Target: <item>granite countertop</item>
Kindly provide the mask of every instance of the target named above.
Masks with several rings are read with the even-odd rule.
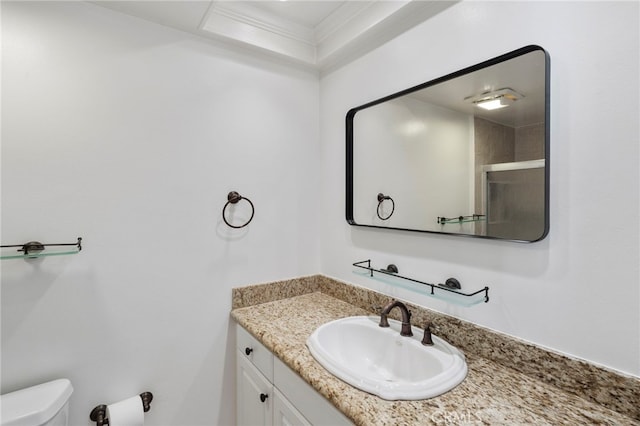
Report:
[[[465,351],[469,371],[467,377],[459,386],[439,397],[416,401],[388,401],[359,390],[343,382],[325,370],[312,356],[306,346],[306,339],[319,326],[327,322],[349,316],[372,314],[368,311],[319,291],[269,302],[233,309],[232,317],[357,425],[496,424],[533,424],[537,425],[582,424],[640,425],[640,422],[603,406],[563,391],[554,386],[475,354]]]

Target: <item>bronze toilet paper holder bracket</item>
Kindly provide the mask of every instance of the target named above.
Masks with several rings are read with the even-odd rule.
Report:
[[[109,420],[106,415],[107,404],[100,404],[93,409],[90,414],[90,421],[96,422],[97,426],[109,426]],[[150,404],[153,399],[153,396],[151,392],[144,392],[139,395],[142,403],[144,412],[148,412],[150,409]]]

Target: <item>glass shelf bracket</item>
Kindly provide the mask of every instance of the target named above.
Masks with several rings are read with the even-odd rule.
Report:
[[[29,259],[49,256],[70,255],[78,253],[82,250],[82,238],[78,236],[77,242],[73,243],[44,244],[37,241],[33,241],[22,244],[14,245],[4,245],[0,246],[2,249],[13,248],[18,248],[15,253],[3,253],[0,255],[0,259]],[[65,249],[58,251],[45,251],[46,247],[65,247]]]
[[[488,304],[489,298],[489,287],[487,286],[481,289],[471,293],[465,293],[454,287],[450,287],[444,284],[434,284],[428,283],[399,275],[396,265],[390,265],[385,269],[376,269],[371,266],[371,260],[366,260],[353,263],[353,266],[369,271],[369,276],[373,278],[375,273],[383,274],[387,276],[390,276],[414,283],[431,287],[430,291],[427,295],[449,302],[465,306],[471,306],[483,302]],[[447,283],[453,282],[458,283],[455,279],[448,279]],[[441,291],[446,293],[437,293]],[[446,295],[450,297],[443,297]]]

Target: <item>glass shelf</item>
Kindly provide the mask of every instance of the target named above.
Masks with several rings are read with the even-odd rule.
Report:
[[[55,252],[43,252],[39,253],[19,254],[4,254],[0,255],[0,259],[4,260],[5,259],[21,259],[38,258],[50,256],[71,255],[76,254],[80,252],[80,250],[76,249],[74,250]]]
[[[4,252],[0,255],[0,259],[28,259],[52,256],[72,255],[78,253],[83,249],[81,244],[82,238],[78,237],[76,243],[52,244],[44,244],[34,241],[18,245],[5,245],[1,246],[3,250],[8,249],[19,248],[11,252]],[[46,251],[46,247],[65,247],[64,249],[57,251]]]
[[[363,261],[354,263],[353,266],[366,270],[364,271],[354,271],[354,273],[364,276],[389,284],[403,288],[447,302],[462,306],[468,307],[482,303],[488,303],[489,299],[489,287],[485,286],[483,289],[470,293],[464,293],[458,289],[446,287],[444,285],[432,284],[399,275],[397,272],[391,269],[378,269],[372,268],[370,260]],[[424,286],[430,287],[426,292]]]
[[[442,225],[449,224],[457,224],[473,222],[480,222],[485,220],[485,215],[479,214],[474,214],[472,215],[455,217],[455,218],[438,217],[436,222]]]

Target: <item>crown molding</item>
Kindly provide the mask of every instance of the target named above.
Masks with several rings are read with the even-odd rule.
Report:
[[[339,31],[347,23],[362,13],[374,3],[375,1],[367,0],[365,1],[346,2],[328,16],[319,24],[315,28],[315,40],[316,44],[320,44],[324,42],[326,38]]]
[[[334,0],[341,4],[313,28],[287,19],[254,1],[230,0],[147,0],[142,1],[92,0],[90,3],[225,43],[234,50],[247,49],[267,55],[281,61],[325,74],[363,55],[431,17],[462,0]]]
[[[262,11],[244,3],[224,2],[212,2],[200,25],[200,31],[247,45],[259,48],[267,52],[292,59],[296,61],[311,65],[315,64],[316,49],[313,30]]]
[[[241,24],[252,26],[256,28],[276,34],[282,37],[287,38],[303,43],[311,45],[315,45],[315,34],[313,29],[285,19],[245,3],[240,2],[218,1],[213,1],[207,13],[202,22],[201,27],[206,29],[210,14],[219,15]]]
[[[329,70],[356,58],[452,5],[455,1],[400,0],[394,1],[364,0],[362,1],[348,1],[338,8],[314,28],[298,24],[242,2],[213,1],[200,24],[199,30],[203,35],[226,39],[236,44],[259,49],[266,53],[323,71]]]

